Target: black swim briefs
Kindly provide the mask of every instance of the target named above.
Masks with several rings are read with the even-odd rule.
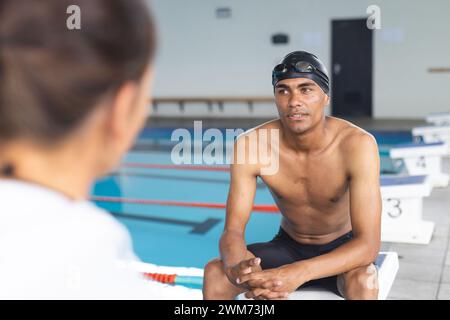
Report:
[[[250,244],[246,248],[257,257],[261,258],[261,266],[263,270],[266,269],[275,268],[298,261],[308,259],[325,254],[333,250],[352,239],[353,235],[351,231],[328,243],[322,245],[304,244],[300,243],[293,239],[280,227],[278,234],[270,242]],[[310,286],[314,285],[324,287],[341,296],[337,288],[337,276],[332,276],[324,278],[310,281],[302,285],[302,287]]]

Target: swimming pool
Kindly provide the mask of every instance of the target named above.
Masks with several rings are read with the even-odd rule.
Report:
[[[97,181],[92,191],[93,196],[113,197],[120,202],[96,201],[97,205],[111,212],[127,227],[131,234],[135,251],[144,262],[170,266],[183,266],[203,268],[209,260],[219,255],[218,242],[224,226],[225,209],[221,207],[217,208],[167,205],[164,201],[171,203],[175,201],[199,204],[225,204],[229,186],[229,173],[225,171],[182,170],[126,166],[122,166],[116,172]],[[142,132],[134,149],[125,156],[124,163],[164,164],[171,165],[170,148],[175,144],[169,139],[174,128],[152,129],[146,128]],[[246,243],[269,241],[279,229],[280,215],[272,212],[252,212],[246,231]],[[402,168],[393,164],[388,157],[389,147],[398,143],[411,142],[412,138],[410,132],[372,132],[376,138],[379,145],[383,171],[390,173],[400,172]],[[274,205],[271,194],[262,182],[258,180],[255,205]],[[156,200],[157,204],[141,203],[132,203],[142,200]]]

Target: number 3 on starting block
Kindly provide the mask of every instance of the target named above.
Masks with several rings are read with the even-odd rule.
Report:
[[[389,198],[383,200],[383,208],[385,208],[385,210],[388,216],[395,219],[396,218],[400,217],[402,213],[401,200],[397,198]]]

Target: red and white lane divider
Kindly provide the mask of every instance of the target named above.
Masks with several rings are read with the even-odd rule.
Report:
[[[192,202],[169,200],[140,199],[127,198],[119,197],[97,196],[93,196],[90,198],[92,201],[101,202],[126,203],[132,204],[151,205],[173,206],[188,207],[194,207],[216,209],[225,209],[227,204],[219,203],[197,202]],[[273,213],[279,213],[279,209],[274,205],[254,205],[252,211],[258,212]]]
[[[129,162],[121,164],[121,167],[134,168],[153,169],[172,170],[195,171],[208,171],[225,172],[229,172],[230,170],[229,166],[221,165],[222,166],[216,165],[212,166],[202,165],[186,165],[164,164],[154,164],[146,163]]]

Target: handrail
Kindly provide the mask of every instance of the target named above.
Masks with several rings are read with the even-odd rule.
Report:
[[[254,105],[256,103],[270,103],[274,105],[275,101],[273,97],[163,97],[159,98],[148,99],[153,108],[156,112],[161,104],[169,103],[173,103],[178,105],[179,111],[183,114],[186,109],[186,104],[193,103],[203,103],[207,105],[209,115],[213,112],[214,105],[217,105],[219,112],[224,112],[224,105],[227,103],[233,103],[242,102],[247,104],[249,112],[253,113],[255,108]]]
[[[154,104],[165,103],[194,103],[198,102],[207,103],[216,103],[239,102],[247,102],[247,103],[251,102],[255,103],[268,102],[274,102],[274,97],[167,97],[157,98],[159,97],[151,99]]]

